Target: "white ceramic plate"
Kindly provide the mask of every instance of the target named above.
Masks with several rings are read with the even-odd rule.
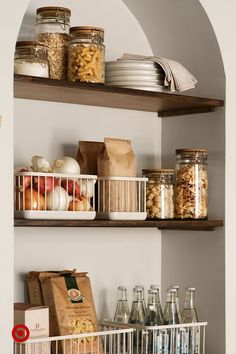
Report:
[[[128,69],[112,68],[106,68],[106,74],[113,75],[113,76],[118,75],[156,75],[158,74],[165,75],[164,71],[163,70],[159,68],[141,69],[132,69],[126,68]]]
[[[111,75],[108,73],[106,73],[106,77],[105,75],[107,81],[156,81],[164,81],[164,75],[157,74],[149,75]]]
[[[158,86],[140,86],[124,85],[108,85],[106,86],[110,86],[126,88],[134,89],[147,91],[160,92],[171,93],[169,89],[169,88]]]
[[[111,69],[115,69],[113,68],[120,69],[152,69],[161,68],[159,65],[153,62],[149,61],[113,61],[109,62],[106,62],[106,68]]]
[[[117,85],[121,86],[125,85],[136,86],[152,86],[156,87],[157,86],[164,87],[164,82],[162,81],[155,81],[137,80],[133,81],[127,80],[119,81],[113,80],[115,81],[107,80],[106,78],[106,84],[109,85]]]

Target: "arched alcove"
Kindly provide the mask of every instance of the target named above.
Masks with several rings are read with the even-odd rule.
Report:
[[[168,163],[172,163],[171,154],[175,145],[180,143],[185,144],[192,140],[185,139],[192,136],[188,133],[192,130],[196,133],[193,138],[194,144],[203,143],[209,134],[214,133],[213,140],[220,138],[215,146],[213,141],[209,143],[209,147],[215,154],[212,161],[215,169],[212,170],[212,175],[215,174],[219,165],[216,164],[218,153],[220,153],[220,163],[224,164],[224,136],[224,115],[220,111],[218,117],[212,114],[208,116],[196,116],[191,119],[192,128],[189,125],[188,121],[181,117],[177,120],[171,118],[166,121],[162,121],[162,127],[160,139],[162,142],[163,162]],[[205,68],[197,66],[202,62],[201,57],[195,47],[193,38],[196,33],[187,27],[186,32],[189,30],[189,38],[188,45],[184,45],[180,38],[177,39],[181,41],[181,46],[173,46],[174,40],[168,44],[164,41],[161,47],[164,52],[173,57],[176,49],[178,53],[177,59],[181,61],[195,73],[201,71],[200,81],[205,85],[200,84],[198,93],[200,95],[224,97],[224,78],[223,67],[220,54],[214,34],[209,23],[206,23],[206,18],[199,17],[208,26],[206,32],[210,41],[210,48],[207,48],[207,40],[205,43],[203,52],[218,54],[217,57],[207,57],[207,63]],[[9,136],[1,140],[1,146],[6,146],[6,144],[12,142],[12,122],[10,116],[12,116],[11,104],[11,87],[12,81],[11,77],[13,60],[12,59],[16,35],[23,12],[23,6],[28,6],[27,1],[22,1],[19,6],[14,4],[15,8],[11,9],[14,15],[13,16],[16,20],[14,25],[9,34],[9,44],[4,43],[3,50],[5,49],[6,57],[0,60],[1,71],[5,84],[5,90],[2,97],[4,103],[2,113],[4,117],[8,117],[9,121],[5,124],[5,120],[3,126],[5,133]],[[154,2],[150,2],[148,8],[144,4],[144,8],[140,7],[141,2],[129,1],[125,1],[141,25],[150,44],[152,51],[161,55],[158,43],[155,42],[155,35],[158,24],[155,21],[157,11]],[[221,353],[224,346],[223,333],[224,335],[224,326],[223,322],[219,322],[219,318],[223,321],[224,313],[220,312],[218,317],[212,317],[212,312],[210,315],[212,321],[218,323],[218,327],[213,325],[214,330],[210,331],[209,353]],[[217,268],[219,274],[221,272],[220,276],[220,287],[221,299],[223,299],[222,306],[224,301],[224,261],[222,251],[224,254],[224,236],[216,234],[216,248],[214,245],[214,252],[215,256],[220,256],[220,261]],[[163,234],[162,241],[162,253],[167,255],[170,254],[171,243],[173,243],[173,249],[178,245],[173,242],[173,238],[177,239],[181,239],[182,235],[177,235],[173,233]],[[212,251],[212,240],[210,241],[208,235],[202,234],[198,239],[197,243],[192,246],[200,252],[203,245],[206,246],[206,254],[204,254],[204,259],[207,260],[207,253]],[[213,215],[221,217],[225,205],[218,207],[216,202],[213,198],[212,207]],[[8,160],[6,163],[7,169],[6,173],[0,178],[3,183],[9,180],[11,163]],[[206,67],[211,68],[210,73],[215,73],[219,69],[219,78],[215,77],[213,81],[207,80],[207,74]],[[223,182],[221,177],[225,174],[222,171],[222,175],[214,181],[214,188],[222,189]],[[185,13],[180,13],[173,11],[173,13],[166,12],[169,21],[177,16],[184,17]],[[8,240],[6,237],[6,244],[7,254],[12,255],[12,239]],[[171,266],[168,270],[162,274],[165,283],[171,279]],[[181,1],[182,5],[187,7],[192,6],[196,7],[196,2]],[[18,238],[18,246],[22,252],[24,249],[24,242]],[[149,129],[153,131],[160,129],[159,123],[153,123],[153,127]],[[209,285],[213,279],[214,287],[214,293],[217,289],[217,279],[213,278],[209,281]],[[210,273],[216,264],[217,266],[217,260],[212,255],[213,267],[209,269]],[[193,268],[195,276],[200,269],[195,269],[197,261],[195,258]],[[6,212],[6,222],[9,222],[12,214]],[[219,341],[213,343],[214,335],[220,336]],[[201,12],[199,3],[197,14],[205,16],[204,12]],[[184,236],[181,241],[182,246],[188,242]],[[172,259],[172,267],[178,259],[178,255]],[[166,2],[162,1],[162,6],[166,5],[165,10],[170,10]],[[154,150],[159,152],[159,147],[153,143]],[[12,231],[11,226],[6,226],[6,230],[11,233]],[[10,264],[12,257],[7,260],[5,258],[5,264]],[[39,247],[39,235],[35,235],[38,241],[34,241]],[[138,232],[137,240],[142,239],[142,234]],[[139,116],[138,123],[142,124],[143,117]],[[221,191],[219,199],[224,200],[224,195]],[[10,198],[7,198],[11,211],[12,209]],[[198,54],[196,60],[192,61],[194,54]],[[202,290],[202,286],[199,279],[199,287],[196,283],[197,287]],[[187,52],[184,54],[181,50],[187,47]],[[8,190],[4,190],[4,194],[9,193],[11,185]],[[4,307],[6,312],[6,318],[9,314],[7,308]],[[194,235],[190,235],[191,242],[193,242]],[[189,282],[189,273],[185,278]],[[150,237],[149,240],[155,242],[154,238]],[[179,272],[184,268],[180,265]],[[116,232],[116,237],[119,237],[119,232]],[[173,30],[176,29],[172,21]],[[209,300],[209,291],[206,296]],[[175,36],[180,34],[177,30]],[[182,134],[185,129],[187,134]],[[1,305],[6,302],[1,300]],[[202,128],[206,121],[206,127]],[[142,151],[138,146],[138,152]],[[8,155],[12,155],[12,149]],[[163,260],[163,267],[165,266],[164,259]],[[208,314],[205,307],[204,312]],[[179,1],[178,6],[182,7]],[[11,279],[10,271],[9,274],[9,279]],[[213,126],[216,131],[212,131]],[[203,262],[207,267],[207,262]],[[217,150],[219,145],[221,149]],[[207,299],[205,304],[207,308]],[[148,18],[153,20],[147,21]],[[192,260],[187,257],[188,261]],[[202,267],[201,272],[205,269]],[[144,16],[146,20],[142,20]],[[198,41],[198,49],[200,41]],[[202,242],[202,246],[198,245]],[[172,5],[177,5],[172,2]],[[199,18],[196,14],[196,19]],[[170,31],[167,31],[170,36]],[[23,108],[21,113],[24,113]],[[206,284],[206,279],[203,283]],[[42,2],[39,3],[40,7]],[[169,7],[171,2],[169,1]],[[152,31],[152,25],[154,28]],[[148,264],[151,266],[151,262]],[[212,48],[212,43],[214,48]],[[205,273],[204,278],[206,278]]]

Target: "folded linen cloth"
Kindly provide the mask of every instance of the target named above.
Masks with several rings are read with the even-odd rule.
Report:
[[[130,60],[139,61],[152,61],[156,63],[161,66],[165,73],[164,85],[169,88],[172,93],[176,91],[180,92],[194,88],[197,82],[197,79],[182,65],[178,62],[168,59],[160,57],[154,56],[145,56],[133,54],[125,53],[122,57],[117,60],[120,61]]]

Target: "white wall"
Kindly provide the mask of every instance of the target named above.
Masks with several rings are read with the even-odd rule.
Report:
[[[221,55],[215,35],[210,23],[201,5],[194,0],[182,0],[176,2],[172,0],[157,0],[149,1],[149,11],[145,12],[145,3],[133,0],[124,0],[130,9],[134,12],[150,42],[153,52],[157,55],[175,59],[182,63],[199,79],[196,89],[187,92],[187,94],[219,98],[224,98],[225,92],[225,78]],[[225,282],[225,267],[224,228],[211,232],[186,232],[166,231],[162,233],[162,286],[163,292],[170,284],[177,283],[181,286],[182,304],[185,287],[194,285],[197,289],[197,306],[200,319],[208,321],[206,351],[210,354],[222,354],[225,349],[225,320],[224,316],[225,300],[224,290]],[[175,149],[186,147],[204,147],[208,149],[209,157],[209,218],[224,218],[225,198],[224,182],[225,178],[225,122],[224,109],[220,109],[213,113],[180,117],[166,118],[162,119],[162,163],[163,167],[175,166]]]
[[[134,285],[142,283],[147,287],[151,283],[161,282],[161,243],[160,232],[155,229],[144,230],[140,229],[54,229],[25,229],[15,229],[15,301],[21,301],[25,299],[23,278],[22,274],[30,270],[76,268],[82,271],[88,271],[92,279],[92,284],[99,317],[113,317],[116,298],[116,289],[118,285],[125,284],[131,290]],[[32,154],[46,155],[51,160],[65,154],[75,156],[77,149],[77,140],[95,140],[102,141],[105,136],[121,137],[131,139],[138,161],[139,173],[143,167],[160,166],[161,138],[161,122],[154,113],[139,112],[45,102],[21,100],[15,100],[14,110],[15,166],[29,165]],[[105,28],[106,60],[115,59],[128,50],[136,51],[141,48],[145,52],[151,55],[151,49],[145,36],[137,21],[123,3],[117,0],[87,1],[80,1],[79,5],[72,1],[57,1],[57,3],[72,9],[72,25],[97,25]],[[36,7],[48,5],[48,0],[38,1],[31,1],[27,10],[20,33],[19,39],[31,39]]]
[[[3,124],[0,129],[0,150],[1,162],[4,167],[1,171],[0,178],[0,193],[1,197],[0,202],[1,220],[0,227],[1,247],[2,251],[0,259],[0,266],[4,271],[1,275],[1,280],[4,285],[4,292],[2,291],[0,297],[1,329],[0,337],[1,349],[10,354],[12,347],[12,342],[10,336],[10,330],[12,327],[12,285],[13,287],[12,262],[13,251],[12,244],[13,239],[12,224],[12,187],[10,182],[11,178],[13,161],[12,128],[12,81],[13,55],[15,42],[21,19],[28,4],[28,0],[22,0],[18,2],[11,0],[4,3],[4,13],[11,13],[11,26],[9,26],[9,16],[2,16],[1,23],[0,39],[2,52],[3,53],[0,57],[0,71],[1,83],[0,112],[3,116]],[[235,231],[234,214],[235,194],[233,188],[236,176],[236,169],[234,161],[235,139],[235,122],[236,110],[235,101],[234,84],[236,77],[236,53],[235,48],[232,44],[233,38],[235,31],[235,22],[236,4],[234,0],[228,0],[227,3],[219,0],[201,0],[211,21],[217,36],[222,53],[227,78],[226,91],[226,154],[227,158],[226,171],[226,279],[226,354],[235,354],[236,350],[236,343],[234,337],[234,326],[236,319],[236,309],[235,298],[236,287],[234,279],[236,262],[235,259]],[[152,8],[146,7],[144,13],[148,12],[151,16]],[[194,42],[190,42],[188,50],[192,50]],[[173,5],[180,2],[171,1]],[[212,56],[212,63],[216,59]],[[169,20],[166,29],[170,26]],[[139,2],[136,2],[136,6],[139,6]],[[6,28],[7,30],[7,41],[6,38]],[[156,19],[151,22],[156,23]]]

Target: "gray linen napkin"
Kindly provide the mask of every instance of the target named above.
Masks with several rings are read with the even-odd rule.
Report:
[[[165,75],[164,85],[169,88],[171,92],[180,92],[194,88],[197,82],[197,80],[184,66],[177,62],[172,60],[160,57],[154,56],[145,56],[126,53],[117,61],[131,60],[138,61],[151,61],[155,62],[163,68]]]

